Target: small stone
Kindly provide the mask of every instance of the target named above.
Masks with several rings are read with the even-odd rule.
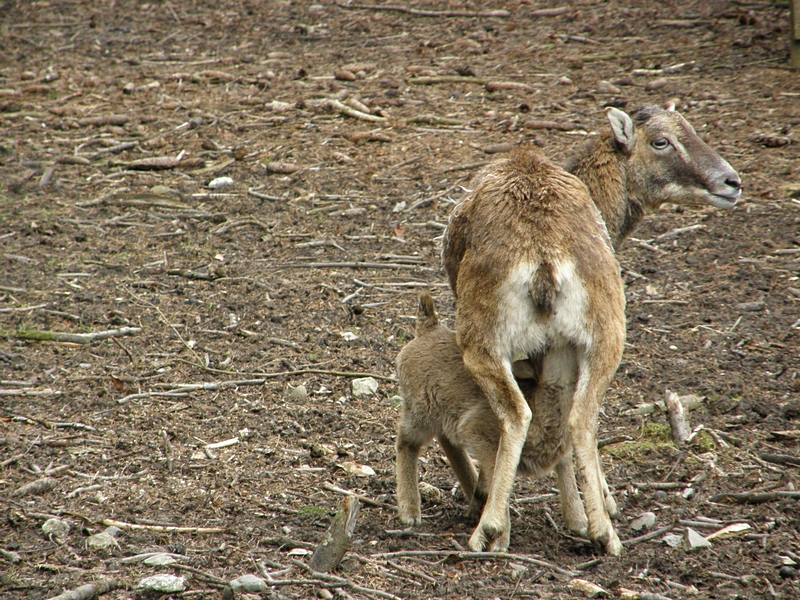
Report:
[[[371,377],[364,378],[352,379],[351,386],[352,395],[356,398],[367,398],[375,395],[379,387],[378,381]]]
[[[444,497],[442,490],[432,485],[425,482],[420,482],[419,487],[420,496],[423,501],[433,503],[439,503],[443,501]]]
[[[681,536],[673,534],[669,534],[664,537],[662,541],[672,548],[676,548],[681,546],[683,539]]]
[[[654,498],[659,501],[664,501],[668,499],[668,495],[665,491],[661,490],[657,490],[654,494]]]
[[[123,93],[128,94],[132,94],[135,90],[135,85],[131,82],[127,82],[123,87]]]
[[[573,579],[569,582],[569,586],[578,591],[588,598],[595,598],[606,597],[610,594],[605,589],[589,581],[581,579]]]
[[[292,389],[289,395],[289,400],[295,402],[303,402],[307,399],[308,395],[306,388],[303,384],[296,386]]]
[[[715,539],[723,539],[738,536],[743,534],[751,529],[750,525],[746,523],[734,523],[723,528],[708,535],[705,539],[709,541]]]
[[[400,201],[394,205],[392,212],[397,213],[401,212],[406,209],[407,203],[404,201]]]
[[[610,82],[605,80],[599,82],[597,89],[599,93],[613,94],[617,94],[621,92],[621,89],[617,86]]]
[[[67,536],[70,530],[70,526],[68,522],[57,518],[50,518],[42,526],[42,531],[49,537],[51,536],[59,539],[64,538]]]
[[[299,166],[293,163],[282,161],[274,161],[266,164],[268,174],[269,173],[282,174],[291,174],[297,172],[300,168]]]
[[[736,304],[733,309],[743,312],[754,312],[763,310],[766,304],[762,301],[757,301],[755,302],[749,302]]]
[[[86,541],[87,547],[101,549],[106,549],[115,546],[119,547],[115,537],[122,531],[118,528],[112,526],[100,533],[89,536]]]
[[[208,187],[211,189],[219,189],[233,185],[234,182],[232,178],[228,177],[218,177],[209,182]]]
[[[176,576],[168,574],[160,574],[148,577],[143,579],[138,583],[137,588],[149,591],[164,593],[175,593],[184,591],[186,588],[186,578],[182,576]]]
[[[234,592],[239,593],[261,593],[267,591],[268,588],[265,580],[251,574],[246,574],[231,581],[229,585]]]
[[[354,341],[358,339],[359,339],[358,336],[353,333],[349,331],[345,331],[340,334],[341,338],[345,341]]]
[[[360,477],[367,477],[374,476],[376,473],[371,467],[350,461],[341,463],[340,467],[348,473]]]
[[[779,570],[779,576],[784,579],[795,579],[797,576],[797,570],[789,566],[782,566]]]
[[[150,193],[161,196],[177,196],[180,194],[173,189],[165,185],[159,185],[161,184],[150,187]]]
[[[683,540],[683,546],[686,551],[689,552],[695,551],[706,548],[711,548],[712,544],[704,537],[699,533],[691,528],[686,528]]]
[[[645,512],[641,514],[635,520],[631,522],[630,527],[633,531],[650,530],[655,524],[657,520],[655,513],[651,512]]]
[[[664,78],[654,80],[650,81],[644,86],[647,91],[655,91],[663,88],[668,85],[669,81]]]
[[[563,85],[571,85],[574,81],[568,77],[564,76],[558,80],[558,84]]]

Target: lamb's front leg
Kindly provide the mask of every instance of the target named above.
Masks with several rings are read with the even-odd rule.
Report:
[[[517,469],[531,419],[531,411],[512,376],[510,365],[496,358],[470,348],[464,348],[464,364],[483,392],[500,423],[500,438],[486,504],[479,522],[468,543],[468,547],[474,551],[482,551],[491,547],[496,551],[507,550],[509,530],[508,507]]]

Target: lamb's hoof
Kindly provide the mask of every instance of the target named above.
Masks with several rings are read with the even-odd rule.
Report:
[[[618,517],[620,513],[616,502],[613,496],[609,492],[609,495],[605,496],[605,503],[606,509],[610,517],[614,518]]]

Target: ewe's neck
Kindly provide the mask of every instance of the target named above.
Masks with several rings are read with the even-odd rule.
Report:
[[[593,200],[603,216],[613,247],[617,250],[626,237],[630,235],[644,216],[644,209],[641,203],[629,195],[627,172],[627,157],[613,148],[610,135],[606,134],[591,142],[574,158],[568,162],[566,169],[586,184]]]

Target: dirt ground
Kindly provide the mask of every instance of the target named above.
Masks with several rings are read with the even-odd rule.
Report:
[[[408,2],[402,11],[321,1],[6,1],[0,3],[0,434],[0,597],[37,600],[113,577],[105,598],[132,598],[141,579],[161,573],[185,577],[185,591],[153,597],[230,598],[226,583],[248,572],[271,582],[253,598],[583,598],[575,577],[603,587],[611,598],[799,598],[798,478],[800,427],[800,152],[800,75],[788,69],[789,10],[787,2]],[[732,210],[668,206],[648,217],[619,252],[628,298],[628,344],[602,415],[599,434],[606,473],[623,512],[616,525],[627,552],[610,560],[564,529],[553,478],[517,481],[512,507],[511,556],[479,558],[462,551],[473,526],[463,519],[465,502],[438,446],[427,450],[421,469],[427,487],[422,528],[405,531],[394,514],[395,356],[413,334],[416,293],[431,288],[442,318],[452,327],[453,301],[439,261],[439,238],[452,205],[480,166],[519,142],[532,141],[557,161],[606,126],[604,106],[628,108],[671,101],[744,179],[744,199]],[[343,500],[342,489],[362,496],[352,547],[330,579],[304,568]],[[671,443],[668,419],[657,406],[666,389],[703,399],[687,418],[702,428],[685,449]],[[704,535],[739,522],[750,528],[690,553],[663,540],[691,528]],[[131,334],[84,343],[28,340],[36,331],[85,334],[125,328]],[[355,398],[351,380],[369,374],[380,382],[376,396]],[[657,517],[648,540],[630,524],[647,510]],[[178,562],[164,566],[145,564],[139,554],[171,552]],[[107,549],[93,544],[112,520],[122,530]],[[718,494],[766,492],[741,504]],[[222,176],[232,184],[210,188]]]

